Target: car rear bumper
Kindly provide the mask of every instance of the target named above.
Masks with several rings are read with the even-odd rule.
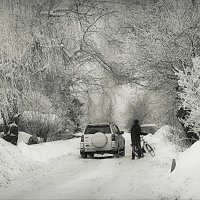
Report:
[[[103,154],[101,155],[106,154],[113,154],[116,152],[113,150],[108,150],[104,151],[84,151],[80,152],[80,154],[84,153],[91,154],[89,153],[94,154]]]
[[[97,148],[92,145],[93,144],[85,143],[81,142],[80,145],[80,152],[91,153],[98,153],[96,154],[100,153],[98,154],[107,153],[113,153],[116,149],[116,147],[115,142],[111,142],[111,143],[106,145],[105,147],[101,148]]]

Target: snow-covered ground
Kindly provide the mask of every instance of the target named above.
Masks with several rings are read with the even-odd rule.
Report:
[[[126,157],[114,158],[110,155],[99,155],[92,159],[82,159],[79,155],[79,146],[80,138],[77,138],[65,141],[58,141],[45,143],[34,145],[27,145],[22,142],[15,146],[11,145],[0,138],[0,199],[173,199],[177,198],[184,199],[200,199],[199,190],[200,192],[200,176],[198,169],[200,163],[200,159],[198,155],[200,150],[200,142],[196,142],[191,148],[182,153],[177,152],[176,148],[168,142],[164,142],[165,135],[169,130],[169,126],[164,126],[153,135],[149,135],[145,136],[145,140],[149,142],[155,149],[156,157],[151,157],[147,152],[143,159],[131,160],[130,134],[125,132],[124,136],[126,140]],[[171,164],[174,157],[177,161],[177,165],[174,171],[170,173]]]

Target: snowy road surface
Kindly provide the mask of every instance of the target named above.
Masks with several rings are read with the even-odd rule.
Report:
[[[131,160],[131,151],[129,134],[125,134],[126,142],[126,153],[125,157],[115,158],[109,155],[98,155],[91,159],[82,159],[79,155],[79,145],[80,139],[72,139],[72,140],[27,146],[19,145],[24,155],[33,160],[44,160],[38,166],[33,168],[32,172],[21,175],[14,181],[0,189],[0,199],[161,199],[161,197],[159,186],[164,176],[169,172],[171,164],[171,159],[161,159],[157,157],[152,157],[148,154],[142,159]],[[60,156],[56,155],[58,151]]]

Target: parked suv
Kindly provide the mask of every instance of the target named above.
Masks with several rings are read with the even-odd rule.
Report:
[[[114,155],[119,158],[119,155],[124,156],[125,154],[125,140],[123,136],[124,132],[119,130],[119,129],[116,124],[112,123],[89,123],[86,127],[81,137],[80,148],[80,153],[83,158],[87,158],[87,154],[88,155],[92,157],[96,154],[102,154],[109,153]]]

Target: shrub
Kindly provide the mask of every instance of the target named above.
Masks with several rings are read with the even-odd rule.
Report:
[[[188,128],[195,133],[199,134],[200,132],[200,125],[199,121],[200,117],[200,75],[199,77],[200,71],[200,57],[195,57],[197,58],[193,58],[193,66],[191,67],[186,67],[183,72],[180,69],[176,75],[179,77],[178,83],[180,88],[179,95],[183,109],[186,110],[186,109],[190,111],[188,116],[183,119],[181,119],[183,124],[184,124],[185,128],[189,127]]]
[[[51,114],[43,114],[38,112],[32,111],[26,111],[24,112],[23,112],[21,117],[20,118],[20,125],[19,123],[20,130],[31,134],[36,133],[38,137],[43,138],[43,141],[46,142],[46,141],[51,139],[52,135],[53,135],[58,132],[58,130],[62,127],[62,123],[60,119],[55,115]]]
[[[175,145],[178,151],[183,151],[187,149],[191,144],[187,137],[185,136],[185,132],[182,130],[178,129],[175,127],[171,127],[169,132],[165,135],[165,140],[170,142]]]

